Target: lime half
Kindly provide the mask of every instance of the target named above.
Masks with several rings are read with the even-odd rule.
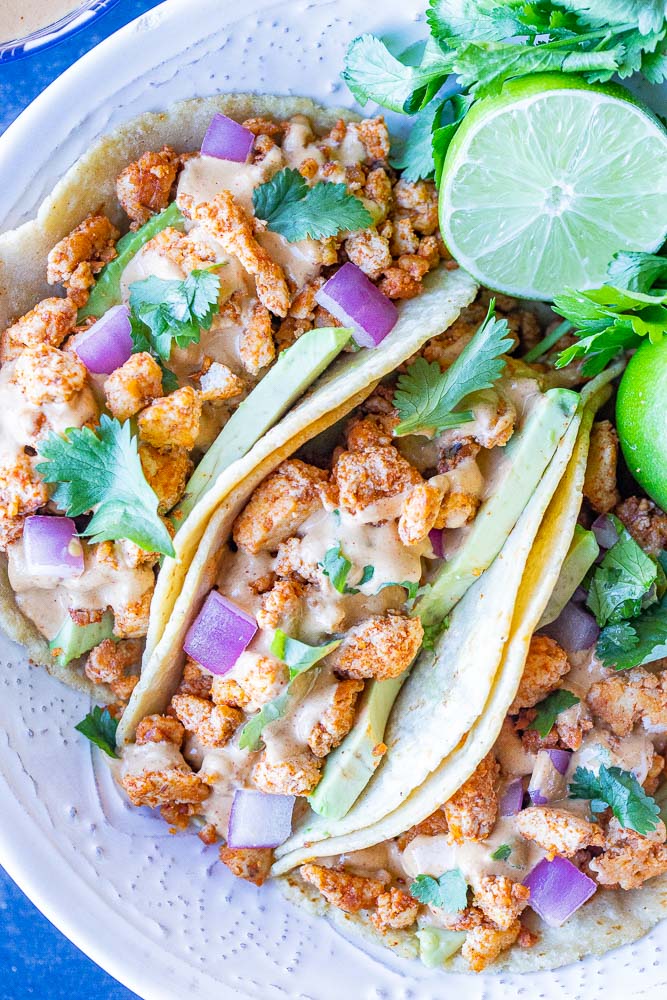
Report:
[[[644,342],[630,361],[619,386],[616,405],[617,427],[624,456],[630,472],[647,493],[662,509],[667,511],[667,384],[667,338],[657,343]]]
[[[617,250],[657,251],[667,237],[667,133],[659,121],[620,86],[594,86],[564,74],[544,74],[506,84],[500,96],[484,99],[472,107],[452,141],[445,160],[440,186],[440,225],[446,244],[457,261],[482,283],[494,289],[527,298],[550,300],[567,287],[590,288],[603,283],[608,262]]]

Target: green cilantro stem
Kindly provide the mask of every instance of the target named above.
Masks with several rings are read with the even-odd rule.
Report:
[[[573,324],[567,320],[564,320],[559,324],[529,351],[525,355],[522,360],[527,364],[531,364],[549,352],[561,338],[573,328]]]

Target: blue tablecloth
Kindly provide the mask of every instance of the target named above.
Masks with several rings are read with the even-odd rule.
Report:
[[[71,1000],[78,997],[94,1000],[132,1000],[135,996],[107,975],[81,953],[41,915],[0,867],[0,1000]],[[92,27],[39,54],[29,56],[14,63],[0,65],[0,132],[53,80],[82,55],[121,26],[157,4],[159,0],[123,0]]]

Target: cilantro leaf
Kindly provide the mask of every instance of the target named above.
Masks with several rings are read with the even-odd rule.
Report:
[[[342,640],[335,640],[320,646],[312,646],[289,636],[280,629],[276,629],[270,648],[272,654],[289,667],[290,680],[311,667],[324,657],[335,650],[340,644]]]
[[[619,670],[627,670],[656,658],[660,655],[661,647],[667,646],[667,596],[663,595],[661,601],[645,610],[631,621],[607,626],[601,630],[597,645],[596,652],[604,665]],[[657,655],[653,656],[654,650]]]
[[[492,860],[502,861],[506,861],[510,856],[512,852],[512,847],[508,844],[503,844],[498,847],[491,855]]]
[[[435,170],[433,151],[433,132],[436,120],[446,102],[438,103],[434,102],[429,104],[415,116],[413,125],[407,139],[397,144],[392,144],[398,148],[392,149],[391,165],[402,172],[403,179],[410,181],[415,181],[432,178]]]
[[[611,284],[619,288],[642,293],[649,293],[651,288],[657,283],[664,282],[667,286],[667,257],[649,253],[632,251],[633,252],[617,252],[608,266],[607,273]]]
[[[323,560],[319,565],[324,575],[329,578],[333,587],[341,594],[359,594],[359,588],[349,587],[346,582],[352,567],[352,562],[342,553],[340,541],[326,551]],[[362,575],[358,582],[361,587],[371,580],[374,574],[374,566],[367,565],[363,567]]]
[[[404,588],[408,591],[407,601],[414,601],[418,594],[420,586],[418,581],[389,581],[382,584],[378,589],[377,593],[388,587],[398,586]]]
[[[98,706],[94,706],[91,712],[80,722],[74,728],[110,757],[117,758],[116,747],[116,733],[119,722],[109,712],[107,708],[102,709]]]
[[[446,631],[449,626],[449,616],[444,619],[432,625],[424,626],[424,633],[422,641],[422,649],[427,650],[434,650],[437,641],[442,634]]]
[[[413,94],[425,88],[430,88],[434,95],[451,72],[451,58],[434,45],[426,46],[420,66],[412,66],[391,54],[384,42],[370,34],[365,34],[354,39],[348,47],[345,57],[345,66],[342,77],[352,93],[362,107],[370,100],[396,112],[402,113]]]
[[[450,144],[463,119],[472,105],[474,99],[473,95],[454,94],[444,103],[436,120],[436,126],[433,130],[432,137],[432,153],[434,164],[436,182],[439,182],[443,167],[446,154]],[[450,121],[442,123],[446,113]]]
[[[447,45],[453,45],[471,41],[500,41],[513,35],[525,33],[525,28],[517,13],[524,5],[523,0],[515,0],[501,4],[499,0],[430,0],[427,19],[433,35],[439,41]]]
[[[594,614],[599,625],[615,624],[623,620],[638,615],[642,609],[643,600],[656,582],[658,574],[656,563],[645,553],[619,521],[615,519],[620,539],[609,549],[600,565],[596,567],[592,577],[587,601],[587,605]]]
[[[601,764],[598,774],[581,767],[576,768],[569,790],[570,797],[577,799],[590,799],[592,812],[600,812],[609,806],[622,827],[633,830],[643,836],[651,832],[658,826],[659,808],[654,799],[646,794],[634,775],[617,767],[607,767]]]
[[[89,428],[71,428],[62,436],[53,431],[39,446],[39,453],[45,460],[35,467],[46,483],[57,483],[51,499],[69,516],[74,518],[93,510],[92,519],[81,532],[95,542],[126,538],[144,549],[173,556],[174,550],[169,533],[158,515],[158,499],[146,481],[137,450],[137,439],[131,435],[129,420],[122,424],[103,413],[96,432]]]
[[[279,719],[284,715],[287,708],[289,697],[289,687],[274,699],[266,704],[253,716],[246,722],[240,732],[239,743],[240,749],[257,750],[261,744],[261,735],[264,728],[269,724]]]
[[[468,885],[463,875],[459,869],[452,869],[445,872],[437,879],[429,875],[419,874],[410,886],[410,892],[412,896],[421,902],[451,912],[460,912],[466,908],[467,902]]]
[[[299,171],[291,168],[284,168],[268,181],[253,190],[253,204],[256,216],[267,223],[268,229],[281,235],[291,243],[308,238],[320,239],[335,235],[342,231],[363,229],[373,224],[373,218],[361,201],[347,191],[346,184],[319,182],[310,187]]]
[[[219,311],[218,299],[220,288],[220,278],[210,269],[193,271],[184,279],[163,279],[153,276],[130,284],[131,335],[135,352],[147,351],[163,362],[168,363],[174,343],[181,348],[200,341],[201,329],[210,329],[214,315]]]
[[[419,358],[399,378],[393,402],[401,419],[395,430],[397,436],[423,431],[439,432],[447,428],[454,427],[473,419],[471,411],[454,411],[471,393],[491,387],[503,372],[506,362],[502,357],[512,346],[506,319],[496,320],[494,316],[495,300],[492,299],[485,319],[471,340],[451,366],[443,374],[438,363]]]
[[[563,711],[579,703],[580,699],[567,689],[557,689],[536,705],[537,714],[529,728],[536,731],[542,739],[546,738],[551,731],[558,715]]]

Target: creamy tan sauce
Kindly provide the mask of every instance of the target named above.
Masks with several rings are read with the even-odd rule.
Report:
[[[127,776],[138,776],[146,772],[159,771],[183,764],[183,758],[177,747],[172,743],[166,741],[158,743],[151,742],[140,745],[135,744],[127,745],[123,750],[120,771],[121,778]]]
[[[0,41],[13,41],[27,36],[58,21],[67,14],[81,6],[81,2],[72,2],[72,0],[3,0],[0,4]]]
[[[66,618],[69,609],[104,610],[108,607],[119,610],[138,600],[154,583],[153,571],[148,567],[133,568],[124,564],[120,555],[121,547],[117,545],[115,550],[120,553],[118,569],[97,560],[93,550],[83,541],[85,566],[83,574],[78,578],[63,580],[53,577],[31,575],[26,564],[23,538],[8,547],[8,571],[10,583],[15,593],[18,606],[49,640],[55,637]]]
[[[214,825],[220,835],[226,837],[233,798],[237,788],[251,787],[250,773],[258,755],[239,749],[236,743],[232,742],[221,748],[211,748],[205,750],[199,775],[211,788],[211,795],[203,802],[202,813],[205,821]]]

